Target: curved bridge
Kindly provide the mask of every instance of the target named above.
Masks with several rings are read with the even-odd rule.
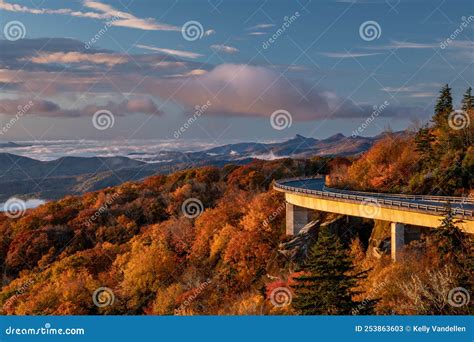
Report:
[[[405,224],[433,228],[438,228],[450,208],[455,221],[459,221],[457,225],[467,233],[474,234],[474,199],[467,197],[427,196],[396,194],[387,194],[342,190],[325,187],[325,183],[323,177],[300,178],[275,181],[274,189],[285,193],[287,205],[286,215],[287,234],[292,235],[297,234],[308,222],[308,209],[309,209],[392,222],[392,258],[397,260],[397,252],[400,252],[404,244],[404,237]]]

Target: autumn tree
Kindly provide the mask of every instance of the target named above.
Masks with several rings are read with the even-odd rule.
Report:
[[[155,229],[147,234],[134,239],[131,244],[131,251],[117,258],[116,266],[123,270],[123,279],[121,286],[127,300],[127,307],[134,312],[139,313],[144,307],[147,302],[160,287],[171,275],[175,270],[177,265],[175,256],[170,250],[166,243],[164,236],[158,231],[158,227],[154,227]]]

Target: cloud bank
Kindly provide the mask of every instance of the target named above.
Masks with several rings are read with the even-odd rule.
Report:
[[[129,113],[161,114],[156,104],[174,103],[186,111],[209,101],[213,104],[203,115],[225,117],[270,117],[274,111],[282,109],[290,112],[294,121],[366,117],[373,111],[372,106],[356,103],[322,87],[317,87],[301,78],[295,78],[268,67],[242,64],[221,64],[216,66],[180,59],[184,57],[195,57],[190,52],[155,48],[153,53],[131,55],[105,50],[85,49],[83,44],[75,39],[24,39],[14,42],[0,41],[0,84],[3,90],[13,93],[10,99],[0,101],[4,114],[15,114],[19,98],[24,102],[26,98],[35,99],[35,106],[29,115],[64,117],[88,116],[100,109],[107,109],[118,115],[125,115]],[[80,108],[61,108],[54,99],[66,96],[78,98],[85,93],[91,99],[110,97],[116,99],[118,93],[125,94],[132,99],[118,104],[112,101],[102,106],[93,104]],[[419,114],[412,108],[403,108],[394,104],[387,107],[379,116],[398,118],[410,117]],[[223,46],[228,53],[231,47]]]
[[[118,103],[114,102],[110,102],[102,106],[96,105],[90,105],[80,108],[63,108],[54,102],[48,100],[29,98],[18,98],[16,99],[4,99],[0,100],[0,114],[12,116],[17,115],[35,115],[45,117],[63,117],[70,118],[74,117],[91,116],[99,110],[105,110],[110,111],[113,115],[120,116],[135,113],[154,115],[161,115],[163,114],[152,100],[148,98],[135,98]]]
[[[247,65],[223,64],[202,75],[185,79],[161,81],[149,80],[143,84],[142,91],[152,95],[167,99],[168,98],[190,107],[211,101],[212,105],[206,112],[207,115],[245,117],[270,117],[273,112],[280,109],[288,110],[291,114],[294,120],[304,121],[337,118],[348,118],[365,117],[373,111],[372,106],[355,104],[353,101],[339,97],[333,92],[312,85],[300,80],[290,80],[273,70],[263,67]],[[414,109],[397,107],[395,105],[386,109],[379,115],[389,117],[408,117],[415,114]]]

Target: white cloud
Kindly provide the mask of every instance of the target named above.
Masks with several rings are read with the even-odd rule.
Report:
[[[213,29],[208,29],[210,30],[206,30],[204,33],[205,36],[210,36],[216,33],[217,32]]]
[[[445,42],[421,43],[411,42],[405,41],[401,41],[393,40],[390,44],[386,45],[366,47],[366,49],[373,50],[381,50],[404,49],[422,50],[425,49],[440,49],[442,44],[444,43],[446,49],[454,49],[472,51],[474,48],[474,42],[467,40],[452,40],[448,42],[444,41]]]
[[[95,11],[82,12],[84,11],[77,11],[67,8],[56,9],[38,8],[33,8],[16,4],[12,4],[8,3],[4,0],[0,0],[0,9],[3,10],[13,12],[20,12],[40,15],[41,14],[52,14],[65,15],[77,17],[105,20],[115,19],[109,23],[113,26],[118,26],[146,30],[175,31],[180,31],[180,27],[157,22],[154,18],[138,18],[129,13],[117,10],[111,6],[97,1],[85,0],[83,1],[84,6]]]
[[[436,93],[430,92],[418,92],[408,95],[413,98],[434,98],[438,95]]]
[[[361,53],[343,52],[323,52],[319,54],[321,55],[332,58],[353,58],[364,57],[378,55],[382,54],[380,53]]]
[[[148,18],[144,19],[138,18],[131,14],[117,10],[110,5],[101,3],[97,1],[84,0],[84,6],[97,11],[101,12],[106,15],[112,18],[115,17],[121,18],[118,20],[114,20],[112,23],[113,26],[118,26],[148,30],[175,31],[180,31],[180,28],[175,26],[170,25],[156,22],[156,20],[152,18]]]
[[[254,26],[247,28],[247,30],[256,30],[270,28],[275,26],[274,24],[268,23],[261,23],[263,24],[258,24]]]
[[[231,46],[220,44],[216,44],[210,46],[211,49],[217,52],[220,52],[230,54],[234,54],[238,52],[239,50],[236,48]]]
[[[0,0],[0,9],[7,11],[14,12],[19,12],[33,14],[53,14],[68,15],[78,17],[90,18],[97,19],[105,19],[112,18],[106,15],[94,12],[90,12],[74,11],[70,9],[58,9],[34,8],[29,7],[16,4],[10,4],[3,0]]]
[[[381,50],[402,49],[428,49],[439,48],[439,44],[437,43],[419,43],[404,41],[392,41],[390,44],[386,45],[376,46],[372,47],[368,47],[368,49],[377,50]]]
[[[381,88],[381,90],[388,92],[420,92],[425,89],[428,88],[439,88],[444,84],[435,82],[430,82],[432,83],[420,83],[413,85],[408,85],[410,86],[405,85],[400,87],[389,87],[391,86]]]
[[[466,40],[451,40],[447,45],[447,47],[451,47],[460,49],[464,49],[468,50],[472,52],[474,49],[474,41]]]
[[[139,48],[158,52],[163,53],[169,55],[180,57],[195,59],[204,56],[201,54],[187,51],[170,49],[164,48],[160,48],[152,46],[141,44],[134,45]]]

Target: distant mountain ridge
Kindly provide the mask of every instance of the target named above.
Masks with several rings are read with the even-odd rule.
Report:
[[[32,198],[57,199],[70,194],[74,195],[97,190],[110,186],[114,186],[129,181],[136,181],[158,173],[166,174],[182,169],[207,165],[220,166],[231,163],[238,164],[246,164],[255,159],[300,158],[307,158],[317,156],[344,156],[355,155],[365,152],[377,141],[384,137],[384,134],[373,137],[347,137],[341,134],[337,134],[325,139],[306,138],[300,135],[286,141],[273,143],[257,143],[253,142],[229,144],[195,152],[162,151],[152,156],[148,153],[142,157],[140,153],[133,153],[133,159],[128,156],[102,157],[63,157],[50,161],[41,161],[30,158],[9,153],[0,153],[0,201],[4,201],[12,196],[20,196]],[[400,132],[392,134],[406,134]],[[7,143],[11,146],[16,143]]]
[[[0,148],[9,148],[24,147],[28,145],[22,145],[12,142],[0,142]]]
[[[164,162],[177,159],[184,161],[199,161],[203,159],[215,161],[220,160],[236,160],[248,158],[266,159],[290,157],[293,158],[305,158],[313,156],[343,156],[356,155],[366,151],[377,141],[386,136],[384,133],[374,137],[347,137],[342,134],[336,134],[328,138],[319,140],[314,138],[307,138],[298,134],[293,138],[282,142],[270,143],[265,143],[247,142],[224,145],[196,152],[185,152],[163,151],[154,157],[138,158],[140,160],[148,162]],[[391,133],[397,135],[407,133],[401,132]],[[265,156],[271,156],[271,158],[265,158]]]
[[[58,177],[78,175],[89,173],[95,173],[107,171],[114,171],[126,168],[133,168],[142,166],[146,163],[125,157],[64,157],[51,161],[40,161],[30,158],[7,153],[0,153],[0,181],[20,179],[27,177],[33,179],[38,179],[52,177]]]

